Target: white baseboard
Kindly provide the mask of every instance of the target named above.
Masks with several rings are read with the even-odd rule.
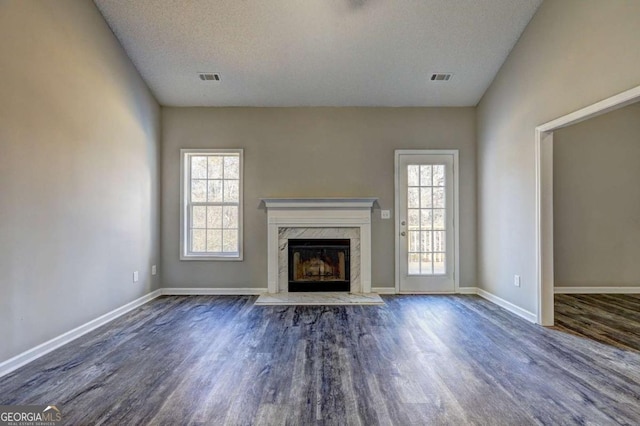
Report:
[[[407,292],[405,293],[396,291],[395,287],[372,287],[372,292],[380,294],[477,294],[477,287],[460,287],[455,293],[449,292],[434,293],[432,292],[423,293],[415,292]]]
[[[266,288],[177,288],[161,288],[162,295],[259,295],[263,293],[267,293],[268,289]]]
[[[64,345],[123,315],[152,300],[161,295],[161,290],[156,290],[111,311],[80,326],[9,359],[0,364],[0,377],[5,375]]]
[[[622,287],[618,286],[604,287],[573,287],[559,286],[554,288],[554,293],[557,294],[640,294],[640,287],[638,286]]]
[[[493,294],[482,289],[478,288],[476,293],[481,297],[492,302],[493,303],[526,320],[533,323],[537,323],[537,315],[519,307]]]
[[[383,294],[396,294],[396,290],[395,287],[372,287],[371,289],[372,293]]]

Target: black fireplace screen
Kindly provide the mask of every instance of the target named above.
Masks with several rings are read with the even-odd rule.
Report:
[[[289,277],[289,291],[293,292],[312,291],[350,291],[350,239],[290,239],[288,243]]]

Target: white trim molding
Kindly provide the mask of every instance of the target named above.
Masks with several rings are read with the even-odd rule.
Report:
[[[533,313],[519,307],[483,289],[477,288],[477,295],[495,304],[520,317],[530,322],[535,323],[537,322],[537,316]]]
[[[448,294],[459,293],[460,275],[460,218],[459,201],[460,195],[459,183],[460,177],[459,154],[459,150],[431,149],[418,150],[414,149],[401,149],[395,150],[394,157],[394,193],[395,217],[395,288],[397,294],[413,294],[409,292],[405,293],[400,291],[400,235],[401,229],[400,220],[400,199],[399,194],[402,189],[400,187],[400,175],[399,171],[401,155],[450,155],[453,159],[453,205],[454,214],[453,221],[454,269],[453,273],[454,283],[454,291]]]
[[[589,287],[577,287],[561,286],[554,287],[554,294],[640,294],[640,286],[631,286]]]
[[[168,295],[176,296],[181,295],[259,295],[267,292],[267,288],[195,288],[183,288],[174,287],[170,288],[162,288],[161,291],[163,296]]]
[[[633,88],[541,125],[535,128],[535,149],[536,185],[535,190],[536,212],[535,235],[536,253],[535,260],[536,264],[537,308],[536,322],[545,326],[554,326],[554,276],[553,265],[554,261],[553,250],[553,132],[557,130],[612,111],[634,103],[640,101],[640,85]]]
[[[180,156],[180,257],[180,261],[243,261],[243,234],[244,222],[243,218],[244,194],[244,150],[240,148],[236,149],[180,149]],[[191,252],[190,243],[190,206],[236,206],[238,210],[238,252],[228,253],[214,253],[210,252],[200,253]],[[191,184],[192,180],[190,166],[191,158],[198,155],[205,156],[233,156],[239,158],[239,172],[238,185],[239,197],[237,202],[204,202],[196,203],[191,201]],[[226,180],[223,175],[222,180]]]
[[[156,290],[145,295],[107,313],[84,324],[43,343],[0,363],[0,377],[1,377],[29,363],[66,344],[98,328],[160,296],[162,290]]]

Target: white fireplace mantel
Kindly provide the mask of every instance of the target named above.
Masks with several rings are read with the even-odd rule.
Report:
[[[352,292],[363,293],[371,293],[371,211],[378,198],[262,198],[267,210],[268,242],[268,293],[276,293],[283,288],[280,282],[280,256],[286,256],[279,247],[279,232],[281,228],[355,228],[359,229],[360,266],[359,279],[356,287],[352,287]]]

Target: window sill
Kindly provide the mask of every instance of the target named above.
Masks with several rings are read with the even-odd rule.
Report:
[[[180,260],[183,261],[243,261],[243,257],[242,254],[239,255],[222,256],[218,255],[213,256],[207,255],[181,255]]]

